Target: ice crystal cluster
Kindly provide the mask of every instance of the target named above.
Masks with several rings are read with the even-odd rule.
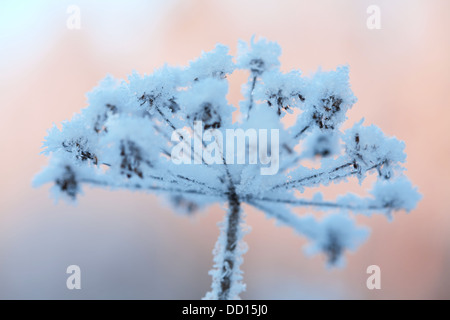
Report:
[[[239,42],[237,57],[230,56],[227,46],[218,45],[184,67],[165,66],[148,75],[133,73],[125,80],[117,80],[109,76],[88,94],[88,106],[70,120],[62,123],[61,130],[55,126],[50,130],[44,142],[45,154],[51,155],[50,164],[35,179],[36,185],[52,182],[54,196],[74,200],[84,184],[114,189],[142,190],[167,197],[178,211],[190,214],[208,205],[219,202],[226,208],[224,220],[220,225],[220,234],[214,250],[214,268],[210,273],[213,279],[211,291],[206,294],[206,299],[237,299],[245,288],[241,266],[246,247],[242,239],[246,231],[244,220],[243,203],[252,206],[309,240],[308,252],[324,252],[330,265],[342,264],[344,251],[356,249],[368,236],[368,230],[355,224],[353,215],[379,213],[391,218],[393,211],[414,209],[421,196],[405,175],[403,165],[406,159],[403,142],[387,136],[377,126],[357,122],[348,130],[341,130],[347,112],[357,100],[349,86],[349,71],[347,66],[341,66],[332,71],[319,71],[309,76],[303,76],[300,71],[281,72],[279,58],[282,50],[276,43],[252,38],[250,43]],[[201,121],[204,130],[213,129],[225,133],[225,129],[279,129],[279,172],[274,175],[260,175],[260,167],[265,167],[264,163],[250,164],[225,163],[221,164],[174,164],[170,148],[184,139],[173,140],[174,131],[180,128],[191,129],[196,121]],[[366,196],[348,194],[327,201],[319,194],[310,199],[301,196],[305,189],[355,179],[361,182],[372,173],[378,178]],[[247,70],[249,79],[242,87],[243,99],[236,108],[227,101],[228,87],[227,77],[236,70]],[[326,213],[319,218],[311,214],[304,215],[294,212],[299,206]],[[286,117],[295,117],[293,125],[287,126],[280,120]],[[195,157],[203,157],[189,143]],[[217,141],[213,140],[200,146],[206,148]]]

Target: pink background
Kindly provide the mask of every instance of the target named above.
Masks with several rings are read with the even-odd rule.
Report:
[[[192,218],[180,217],[157,196],[123,191],[111,192],[87,187],[77,206],[52,202],[47,187],[32,189],[31,179],[47,162],[47,158],[39,154],[41,143],[51,125],[69,118],[87,104],[85,96],[107,73],[123,78],[134,69],[146,74],[165,63],[183,65],[219,42],[228,45],[235,54],[238,39],[249,40],[253,34],[278,42],[283,49],[282,70],[298,68],[309,74],[320,66],[328,70],[346,62],[350,65],[352,88],[359,100],[349,113],[348,126],[364,116],[367,124],[375,123],[385,132],[406,142],[408,175],[424,196],[417,209],[408,215],[400,212],[391,223],[382,216],[357,219],[372,228],[371,238],[354,254],[348,255],[346,269],[326,270],[321,256],[306,257],[301,250],[306,241],[286,228],[277,227],[260,212],[246,206],[247,220],[253,231],[244,238],[250,247],[243,266],[248,290],[241,297],[247,299],[363,298],[368,299],[450,298],[450,197],[448,185],[450,174],[448,163],[450,152],[449,117],[450,51],[448,14],[450,2],[446,0],[373,0],[263,1],[207,0],[177,1],[7,1],[0,2],[0,195],[0,298],[157,298],[200,299],[209,288],[211,278],[206,274],[212,265],[212,250],[218,234],[216,223],[222,219],[223,210],[218,204]],[[80,265],[82,272],[82,290],[67,291],[65,269],[72,264]],[[373,264],[380,265],[382,273],[382,290],[369,291],[366,287],[366,267]],[[366,28],[367,8],[371,3],[381,7],[381,30],[370,30]],[[81,8],[81,30],[66,29],[67,8],[72,3]],[[230,100],[235,104],[240,98],[240,85],[246,78],[245,73],[238,72],[231,77]],[[351,183],[329,189],[330,195],[356,189]]]

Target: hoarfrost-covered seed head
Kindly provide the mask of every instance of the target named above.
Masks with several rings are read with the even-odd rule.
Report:
[[[405,144],[393,137],[386,137],[382,131],[377,127],[373,125],[367,126],[362,126],[363,120],[361,120],[350,129],[346,130],[343,139],[345,143],[347,154],[354,160],[355,164],[358,168],[367,169],[376,166],[381,168],[380,174],[385,178],[389,178],[393,175],[392,170],[398,162],[405,162],[406,156],[403,151]]]
[[[337,129],[346,119],[346,113],[357,100],[350,88],[349,79],[349,70],[347,66],[342,66],[333,71],[325,72],[319,69],[312,77],[306,80],[306,84],[302,92],[302,97],[305,101],[301,106],[303,110],[312,117],[312,124],[322,129]]]
[[[161,152],[158,140],[154,139],[155,135],[151,122],[145,118],[135,118],[127,116],[122,116],[108,122],[109,134],[101,139],[101,143],[103,151],[102,156],[105,162],[109,164],[111,168],[123,176],[129,178],[136,176],[142,179],[146,170],[154,166],[158,158],[158,154]]]
[[[400,210],[404,209],[408,212],[414,209],[419,201],[422,197],[415,186],[414,188],[410,181],[404,176],[397,177],[399,178],[388,180],[378,180],[371,191],[371,193],[374,197],[373,205],[379,206],[391,210]]]
[[[62,154],[57,157],[54,156],[51,161],[51,166],[45,168],[34,178],[33,183],[34,186],[40,186],[49,182],[54,182],[51,191],[55,199],[58,200],[61,198],[70,202],[75,202],[77,195],[81,193],[81,183],[95,174],[96,169],[92,167],[78,166],[73,164],[70,158]]]
[[[313,243],[307,247],[307,253],[312,254],[322,252],[326,254],[328,262],[330,266],[341,266],[344,264],[343,255],[346,250],[354,251],[365,241],[369,233],[367,228],[356,226],[355,222],[348,215],[341,213],[334,213],[323,218],[317,225],[317,229],[314,233],[315,237],[312,239]]]
[[[237,66],[241,69],[249,69],[253,75],[258,76],[264,73],[265,71],[274,69],[279,67],[280,63],[278,59],[281,54],[281,48],[277,43],[269,41],[261,37],[258,41],[255,41],[255,37],[253,36],[249,44],[243,41],[239,41],[238,46]]]
[[[303,156],[307,158],[312,158],[318,156],[323,157],[327,157],[332,156],[340,152],[339,136],[336,132],[325,133],[317,128],[315,128],[305,139],[304,149]]]
[[[229,48],[226,46],[218,44],[212,51],[202,53],[201,57],[191,62],[185,72],[184,76],[185,82],[198,81],[211,77],[217,79],[224,79],[227,74],[231,74],[235,70],[235,65],[232,60],[234,58],[228,54]]]
[[[228,83],[218,79],[208,78],[193,84],[190,90],[180,92],[179,99],[182,109],[186,116],[192,123],[196,121],[203,121],[204,129],[215,128],[219,128],[225,125],[231,125],[231,113],[234,108],[228,104],[226,97],[228,90]]]
[[[281,73],[277,70],[269,71],[264,73],[261,78],[261,83],[254,89],[254,99],[257,101],[265,101],[269,107],[275,109],[278,115],[282,117],[286,113],[293,113],[293,109],[298,107],[302,100],[302,90],[303,82],[301,78],[301,73],[297,71],[293,71],[286,74]]]
[[[105,132],[107,129],[104,124],[110,116],[123,112],[132,97],[129,92],[126,83],[123,81],[118,80],[109,75],[108,75],[92,91],[87,94],[89,105],[88,107],[83,109],[82,112],[83,121],[87,130],[92,131],[97,134]]]
[[[43,147],[45,147],[44,153],[47,154],[51,153],[68,155],[76,161],[90,161],[97,165],[98,160],[94,150],[96,149],[97,139],[97,134],[91,130],[86,124],[84,115],[80,114],[74,116],[72,120],[63,122],[61,131],[55,126],[51,128],[44,142]]]
[[[134,73],[128,77],[129,83],[129,89],[135,96],[141,108],[142,108],[152,115],[156,112],[171,113],[177,112],[180,109],[176,100],[177,89],[181,84],[181,71],[179,68],[164,66],[163,68],[156,70],[153,74],[144,76]]]
[[[215,250],[212,291],[207,294],[206,298],[235,299],[245,288],[240,267],[246,247],[243,242],[243,204],[251,205],[310,240],[309,252],[324,252],[330,265],[341,265],[346,250],[354,250],[367,238],[368,230],[357,226],[349,216],[350,212],[363,214],[382,213],[390,217],[392,211],[414,209],[421,196],[403,174],[404,143],[394,138],[387,137],[376,126],[363,126],[362,121],[342,133],[340,127],[346,119],[346,113],[356,101],[349,83],[349,68],[342,66],[333,71],[319,71],[306,78],[299,71],[281,72],[279,58],[282,49],[275,43],[252,37],[250,43],[240,42],[235,65],[226,46],[218,45],[184,67],[164,66],[149,75],[140,75],[135,71],[125,80],[117,80],[108,75],[88,96],[89,105],[69,121],[63,122],[61,130],[55,127],[50,130],[44,144],[46,154],[51,154],[50,165],[35,177],[35,185],[52,182],[54,195],[73,201],[80,192],[82,184],[151,192],[164,195],[177,210],[188,214],[213,203],[229,204]],[[357,177],[360,182],[371,173],[377,172],[379,176],[369,196],[348,194],[333,201],[317,195],[312,200],[297,195],[309,188],[329,185]],[[248,79],[242,87],[243,98],[239,103],[240,118],[233,122],[234,107],[227,102],[228,87],[227,76],[237,68],[250,71]],[[299,207],[334,212],[319,220],[310,215],[299,216],[294,209]],[[292,118],[298,118],[294,124],[289,123]],[[345,149],[340,147],[341,139],[345,144]],[[293,115],[281,120],[288,112]]]

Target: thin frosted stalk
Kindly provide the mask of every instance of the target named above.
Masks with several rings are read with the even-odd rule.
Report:
[[[239,299],[239,294],[246,289],[242,281],[242,272],[240,269],[243,259],[242,255],[247,251],[246,245],[242,240],[244,234],[243,229],[243,218],[239,199],[233,187],[230,187],[228,199],[229,208],[224,221],[220,223],[220,235],[214,250],[214,269],[209,272],[213,276],[212,290],[206,294],[205,299],[224,300],[230,300]]]

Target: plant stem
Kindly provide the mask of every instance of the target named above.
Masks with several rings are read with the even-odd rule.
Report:
[[[256,84],[257,77],[258,76],[254,75],[252,81],[251,90],[250,88],[249,97],[249,103],[247,116],[247,120],[249,119],[251,108],[252,110],[253,104],[253,94]]]
[[[225,245],[221,269],[223,276],[220,283],[220,290],[218,293],[218,300],[228,300],[230,291],[232,285],[236,260],[236,249],[239,239],[241,217],[240,202],[235,190],[234,186],[231,185],[229,189],[228,201],[229,205],[229,212],[227,216],[227,220],[225,230]]]

